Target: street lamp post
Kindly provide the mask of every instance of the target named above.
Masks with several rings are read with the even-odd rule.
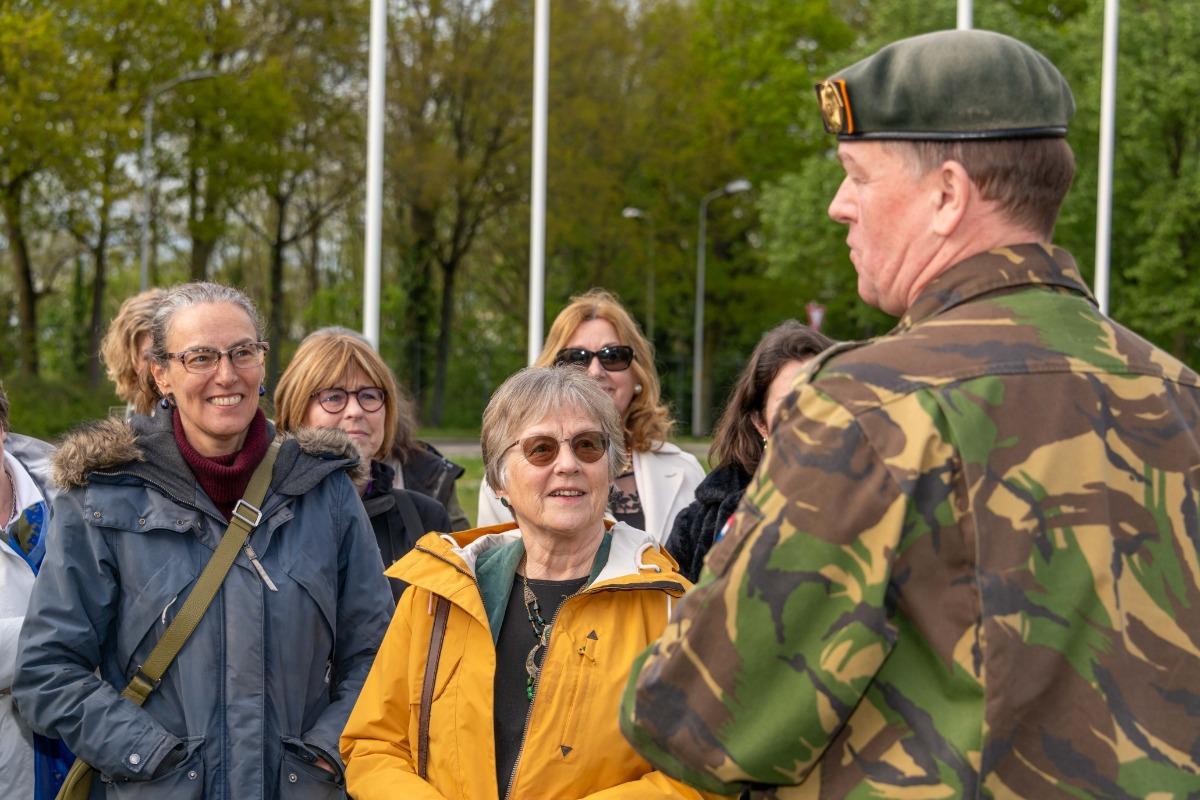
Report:
[[[656,265],[653,259],[653,235],[650,216],[643,210],[636,207],[628,206],[622,209],[622,216],[627,219],[636,219],[647,225],[645,253],[646,261],[645,267],[646,277],[646,331],[648,340],[653,343],[655,330],[655,299]]]
[[[697,264],[693,348],[693,366],[691,432],[694,437],[703,436],[703,425],[701,399],[703,372],[703,344],[707,211],[709,203],[717,198],[747,191],[753,186],[748,179],[736,179],[705,195],[700,202],[697,244]]]
[[[149,286],[150,234],[152,196],[156,178],[152,173],[153,147],[153,122],[155,103],[160,96],[185,83],[216,77],[218,73],[208,70],[198,70],[186,73],[152,88],[146,96],[143,111],[144,130],[141,157],[141,167],[143,186],[143,199],[144,205],[141,222],[140,241],[140,290],[145,291]]]

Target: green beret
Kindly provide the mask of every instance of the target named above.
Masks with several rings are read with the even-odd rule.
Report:
[[[816,85],[817,93],[826,129],[844,141],[880,139],[913,140],[997,139],[1064,137],[1075,106],[1071,90],[1061,73],[1045,56],[1010,36],[982,30],[955,30],[932,33],[899,40]]]

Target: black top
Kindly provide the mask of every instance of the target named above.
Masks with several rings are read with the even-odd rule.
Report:
[[[431,531],[449,532],[452,526],[446,508],[432,498],[417,492],[392,488],[393,470],[387,464],[372,460],[371,465],[371,479],[363,498],[379,548],[385,569],[408,552],[422,536]],[[403,580],[389,579],[394,599],[397,603],[407,585]]]
[[[623,490],[618,482],[614,481],[610,487],[608,506],[616,521],[625,523],[638,530],[645,530],[645,515],[639,494],[633,481],[627,483],[634,488],[627,492]],[[633,472],[628,472],[618,477],[618,480],[633,477]]]
[[[494,729],[497,777],[500,798],[505,796],[518,758],[531,705],[527,692],[526,659],[537,641],[525,606],[522,580],[519,574],[515,576],[496,646],[496,670],[494,680]],[[588,579],[582,577],[564,581],[529,580],[530,587],[537,599],[543,619],[552,622],[563,601],[583,588]],[[545,650],[539,650],[537,662],[539,667]]]
[[[735,463],[713,469],[697,487],[694,501],[677,515],[665,546],[667,550],[680,565],[680,572],[692,582],[697,582],[707,554],[713,545],[716,534],[736,510],[752,477],[739,465]]]

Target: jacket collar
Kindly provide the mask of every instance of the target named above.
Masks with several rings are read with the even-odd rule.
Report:
[[[195,497],[197,482],[176,446],[169,413],[151,417],[136,415],[128,422],[114,419],[99,420],[78,428],[65,438],[52,459],[55,484],[64,489],[87,485],[94,477],[118,474],[155,485],[174,498],[188,502]],[[304,429],[284,439],[273,473],[271,489],[276,493],[295,496],[308,492],[332,472],[343,469],[356,479],[363,478],[365,467],[360,467],[355,447],[344,433],[335,429]],[[275,438],[275,427],[268,422],[268,436]]]
[[[893,333],[903,332],[924,320],[945,312],[967,301],[998,291],[1032,285],[1054,286],[1082,295],[1096,306],[1096,300],[1084,283],[1073,258],[1066,250],[1050,245],[1031,243],[999,248],[967,258],[944,271],[928,284],[901,319]]]
[[[498,627],[492,617],[497,613],[502,618],[516,568],[524,551],[520,543],[520,530],[511,522],[450,534],[430,533],[421,538],[410,552],[386,570],[385,574],[444,597],[468,609],[480,622],[489,625],[495,637]],[[615,588],[659,588],[679,596],[689,585],[679,572],[676,562],[646,533],[623,523],[606,520],[607,554],[602,544],[585,591]],[[503,597],[499,597],[499,587],[503,587]]]

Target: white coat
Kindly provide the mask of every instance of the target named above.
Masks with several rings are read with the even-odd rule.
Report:
[[[0,798],[32,798],[34,794],[34,762],[32,734],[28,726],[15,713],[11,689],[15,677],[18,634],[22,627],[35,578],[34,569],[7,543],[4,531],[0,527]],[[6,461],[13,474],[18,507],[22,509],[45,498],[39,486],[13,453],[5,453],[1,460]],[[9,433],[8,444],[24,453],[25,441],[50,451],[47,445]]]
[[[675,517],[692,502],[696,488],[706,475],[696,457],[671,443],[661,443],[654,450],[633,452],[633,467],[635,480],[645,519],[645,531],[651,534],[659,545],[664,544],[671,531]],[[512,522],[514,517],[501,503],[485,480],[480,489],[476,527]]]

